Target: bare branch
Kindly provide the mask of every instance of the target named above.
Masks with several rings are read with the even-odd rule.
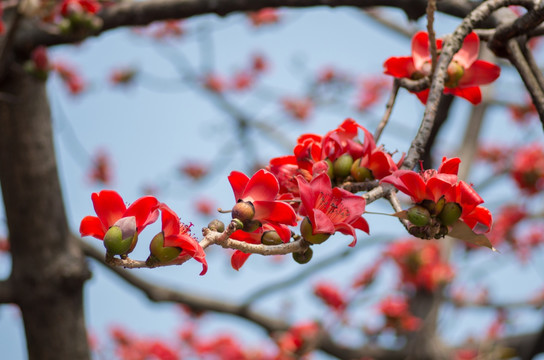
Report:
[[[13,303],[15,303],[15,295],[12,288],[12,283],[11,279],[8,278],[8,279],[0,281],[0,304]]]
[[[393,86],[390,97],[386,105],[386,110],[374,134],[374,138],[377,143],[379,139],[383,130],[387,124],[392,112],[393,107],[397,96],[400,85],[398,79],[394,79]]]

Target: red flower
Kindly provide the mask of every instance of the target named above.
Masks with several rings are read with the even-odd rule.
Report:
[[[207,263],[205,258],[206,254],[196,239],[191,235],[190,230],[191,225],[188,226],[181,223],[179,218],[176,213],[165,204],[161,204],[160,206],[162,222],[162,230],[164,238],[164,247],[174,247],[181,248],[182,250],[178,257],[179,258],[188,255],[190,256],[202,264],[203,269],[200,275],[204,275],[207,271]]]
[[[409,313],[409,305],[405,299],[396,297],[388,297],[383,299],[379,305],[379,310],[386,318],[386,322],[385,327],[394,329],[394,330],[403,332],[406,331],[416,331],[420,326],[421,320]]]
[[[248,15],[251,22],[253,26],[258,27],[264,25],[273,24],[279,22],[279,16],[278,11],[274,8],[264,8],[260,10],[255,12],[249,12]]]
[[[519,188],[530,194],[534,194],[540,191],[544,190],[544,150],[540,145],[535,143],[521,148],[515,154],[511,171],[511,175],[516,182]]]
[[[340,292],[334,285],[326,283],[319,283],[314,286],[314,294],[318,297],[328,306],[334,310],[340,313],[344,311],[347,307],[347,303],[344,297]]]
[[[123,200],[119,194],[112,190],[103,190],[98,193],[93,193],[91,197],[95,211],[98,216],[87,216],[81,220],[80,231],[81,236],[92,236],[103,241],[106,231],[119,220],[125,218],[134,217],[136,225],[135,231],[139,233],[148,225],[156,221],[159,214],[159,202],[155,197],[149,196],[145,196],[138,199],[127,208]]]
[[[232,81],[232,86],[231,86],[234,90],[241,91],[247,90],[251,88],[253,84],[254,80],[253,76],[249,73],[246,71],[240,71],[235,74],[235,75]]]
[[[479,86],[491,83],[499,77],[501,68],[494,64],[481,60],[477,60],[479,49],[479,38],[476,33],[472,32],[465,37],[462,47],[453,57],[452,61],[448,67],[448,75],[444,90],[444,94],[452,94],[466,99],[473,104],[477,104],[481,102],[481,92]],[[384,64],[384,73],[399,78],[419,79],[429,75],[431,70],[431,59],[429,47],[429,38],[427,32],[417,32],[412,39],[412,57],[392,57],[386,60]],[[423,103],[426,103],[429,91],[429,89],[415,93]],[[442,47],[442,40],[438,39],[436,44],[439,51]]]
[[[402,192],[410,196],[414,203],[419,203],[427,199],[436,202],[447,193],[451,193],[453,188],[457,182],[457,175],[460,159],[454,158],[447,160],[444,157],[443,162],[437,171],[433,169],[426,170],[420,174],[410,170],[396,170],[393,174],[386,177],[381,180],[382,182],[389,183],[393,185]]]
[[[89,175],[91,182],[104,184],[106,185],[111,184],[112,180],[112,172],[111,161],[108,154],[100,149],[94,156],[92,160],[93,164]]]
[[[211,73],[206,75],[203,81],[205,87],[211,91],[213,92],[220,93],[224,91],[226,87],[226,84],[224,79],[218,75],[216,74]]]
[[[251,68],[253,73],[258,74],[265,71],[269,68],[269,66],[268,62],[264,56],[260,54],[253,54],[251,62],[252,60]]]
[[[57,72],[65,84],[68,88],[71,94],[76,95],[82,92],[85,88],[85,84],[83,80],[76,70],[71,67],[71,66],[61,62],[55,62],[53,65],[53,69]]]
[[[110,77],[110,82],[114,85],[127,85],[133,82],[137,73],[135,69],[133,68],[128,67],[124,68],[115,69],[111,72]]]
[[[300,210],[301,215],[307,216],[312,226],[312,231],[313,235],[320,234],[333,234],[337,231],[347,235],[352,235],[354,240],[349,246],[354,246],[356,242],[355,228],[369,233],[369,227],[367,222],[362,216],[365,209],[365,200],[361,197],[339,188],[332,188],[330,179],[324,172],[316,176],[309,184],[301,175],[297,176],[302,206]]]
[[[309,98],[283,98],[282,103],[284,110],[287,112],[294,118],[301,121],[307,120],[311,115],[314,106],[313,101]]]
[[[357,103],[357,107],[359,111],[363,111],[376,104],[389,90],[391,86],[389,81],[381,76],[379,77],[372,77],[365,79],[361,82],[361,87],[359,91],[358,99]]]
[[[242,202],[249,202],[254,209],[254,214],[250,219],[262,222],[272,222],[278,224],[284,224],[294,226],[297,224],[296,219],[296,215],[292,207],[288,204],[284,202],[276,200],[279,190],[279,185],[278,181],[274,175],[268,171],[264,170],[259,170],[250,178],[241,172],[233,171],[228,178],[234,193],[235,199],[238,203]]]

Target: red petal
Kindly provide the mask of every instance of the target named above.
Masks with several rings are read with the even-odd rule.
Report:
[[[118,220],[122,217],[126,210],[126,207],[123,200],[120,195],[116,192],[112,190],[103,190],[98,193],[93,193],[91,197],[95,211],[98,217],[106,229],[110,227]]]
[[[395,186],[399,190],[404,193],[410,196],[414,202],[418,203],[426,198],[426,187],[425,183],[419,174],[413,171],[407,170],[398,170],[391,175],[386,177],[381,180],[381,182],[389,183]]]
[[[377,150],[370,155],[367,167],[372,171],[373,176],[377,179],[381,179],[391,174],[398,169],[390,155],[380,150]]]
[[[495,64],[482,60],[478,60],[473,63],[471,67],[465,69],[465,71],[458,84],[458,87],[469,87],[489,84],[497,79],[500,75],[501,68]]]
[[[476,60],[479,54],[479,38],[477,34],[472,32],[466,36],[463,42],[461,49],[453,56],[453,60],[458,62],[462,66],[466,69],[470,67]]]
[[[426,89],[415,93],[419,100],[424,104],[426,104],[427,100],[429,95],[430,89]]]
[[[420,31],[413,36],[412,43],[412,56],[415,69],[421,69],[424,63],[430,60],[429,43],[429,38],[427,32]]]
[[[457,201],[463,210],[463,214],[467,214],[471,212],[476,206],[484,202],[478,193],[469,185],[465,181],[460,181],[457,187]]]
[[[481,206],[477,206],[471,213],[466,215],[467,216],[462,216],[462,220],[472,229],[473,229],[475,233],[480,234],[484,233],[489,232],[492,222],[492,216],[490,211],[486,208]]]
[[[294,226],[297,224],[296,219],[296,214],[292,207],[288,204],[283,202],[277,201],[252,201],[253,205],[255,209],[255,214],[254,219],[261,221],[269,221]]]
[[[176,213],[172,210],[165,204],[161,204],[161,209],[162,217],[161,215],[162,225],[162,229],[165,238],[168,237],[178,235],[180,231],[180,220]]]
[[[182,248],[183,250],[178,257],[182,257],[186,255],[190,256],[203,265],[203,269],[200,275],[204,275],[207,271],[208,266],[205,257],[205,252],[197,241],[188,235],[181,235],[177,236],[173,236],[166,238],[165,236],[164,245],[166,247],[170,247],[170,246]]]
[[[231,265],[235,270],[239,270],[244,264],[248,258],[251,254],[240,252],[242,251],[236,250],[233,254],[231,258]]]
[[[252,177],[247,184],[243,194],[242,199],[252,201],[262,200],[273,201],[276,197],[279,191],[279,185],[278,181],[275,176],[271,173],[262,169],[255,173]]]
[[[451,192],[457,181],[457,175],[447,174],[442,174],[438,173],[427,181],[427,194],[430,199],[436,202],[444,195],[448,198]]]
[[[385,74],[393,76],[397,78],[410,78],[416,70],[412,57],[391,57],[384,62],[384,72]]]
[[[246,186],[249,181],[249,177],[242,173],[237,171],[232,171],[228,177],[229,183],[230,183],[234,193],[235,199],[235,201],[242,199],[244,191]]]
[[[357,239],[356,235],[355,230],[352,226],[346,223],[337,223],[339,224],[335,224],[335,230],[343,234],[347,235],[351,235],[354,240],[347,246],[353,247],[355,246]]]
[[[132,203],[123,215],[122,217],[135,216],[137,228],[138,232],[140,232],[148,225],[154,222],[158,219],[159,213],[158,207],[159,209],[160,204],[156,198],[152,196],[145,196],[138,199]]]
[[[268,224],[263,225],[263,229],[266,230],[272,230],[276,231],[284,243],[286,243],[290,241],[291,235],[291,231],[288,227],[284,225],[271,223],[266,223]]]
[[[334,234],[335,230],[335,226],[328,216],[319,209],[314,209],[313,216],[309,218],[312,224],[313,233],[314,235],[319,233],[330,234]]]
[[[438,169],[438,173],[440,173],[456,175],[458,174],[459,165],[461,161],[459,158],[454,158],[448,159],[445,157],[443,157],[442,162]]]
[[[81,236],[92,236],[98,239],[103,240],[106,230],[103,225],[99,218],[94,216],[86,216],[81,222],[79,231],[80,231]]]
[[[444,93],[448,94],[448,93],[465,99],[472,103],[474,105],[478,105],[481,101],[481,92],[479,87],[475,86],[476,87],[457,88],[449,89],[451,88],[446,88],[444,89]]]

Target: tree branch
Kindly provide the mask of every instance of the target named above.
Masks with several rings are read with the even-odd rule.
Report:
[[[15,296],[13,290],[13,286],[12,282],[10,278],[8,278],[8,279],[0,281],[0,304],[13,303],[15,303]]]

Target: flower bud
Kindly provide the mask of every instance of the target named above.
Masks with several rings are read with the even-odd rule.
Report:
[[[252,220],[255,214],[255,209],[252,203],[248,201],[244,201],[240,200],[232,209],[232,213],[231,214],[233,219],[237,219],[241,220],[244,224],[245,226],[246,221],[248,221]]]
[[[210,221],[208,225],[208,228],[211,230],[218,232],[222,232],[225,230],[225,226],[224,223],[217,219],[213,219],[215,220]]]
[[[361,157],[353,162],[353,164],[351,168],[351,175],[356,181],[361,182],[368,180],[372,180],[375,178],[374,177],[371,170],[366,167],[360,165],[361,163]]]
[[[300,228],[301,234],[303,238],[307,241],[312,244],[320,244],[327,240],[330,236],[331,234],[322,233],[314,234],[313,233],[313,228],[311,223],[308,217],[305,217],[301,223]]]
[[[347,177],[350,173],[353,162],[353,159],[351,155],[346,153],[337,158],[333,163],[334,175],[338,178],[343,178]]]
[[[455,61],[452,61],[448,66],[447,72],[448,76],[446,80],[445,86],[450,88],[454,88],[458,86],[459,80],[463,77],[464,73],[464,69],[462,65]]]
[[[150,265],[158,263],[167,263],[177,258],[181,252],[182,249],[178,247],[164,247],[164,232],[159,232],[161,233],[156,234],[152,240],[149,247],[151,253],[146,262],[147,265]]]
[[[121,255],[122,257],[131,252],[134,248],[137,242],[138,236],[136,225],[136,221],[134,215],[129,217],[121,218],[107,231],[104,237],[104,245],[107,250],[107,253],[111,255]]]
[[[430,221],[430,215],[429,210],[422,206],[416,205],[407,210],[406,214],[408,219],[413,225],[418,226],[423,226],[427,225]]]
[[[325,161],[328,165],[328,169],[327,174],[331,180],[333,180],[335,175],[334,172],[333,164],[331,160],[327,158]]]
[[[246,221],[243,223],[244,227],[243,226],[243,231],[248,232],[253,232],[263,225],[262,224],[260,221],[256,220],[249,220],[251,221]]]
[[[448,226],[452,225],[458,220],[462,213],[462,209],[460,205],[454,202],[447,202],[444,206],[444,208],[440,214],[438,216],[439,219],[442,224]]]
[[[313,251],[311,248],[307,248],[305,252],[301,253],[302,252],[295,252],[292,254],[293,258],[296,262],[300,264],[304,264],[308,263],[311,259],[313,255]]]
[[[282,239],[276,231],[265,231],[261,237],[261,243],[265,245],[278,245],[283,243]]]

